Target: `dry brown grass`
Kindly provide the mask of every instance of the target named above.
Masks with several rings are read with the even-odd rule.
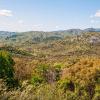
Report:
[[[31,59],[23,58],[15,57],[14,59],[15,63],[15,67],[14,65],[15,71],[15,77],[19,79],[19,80],[23,80],[24,78],[24,80],[30,78],[31,76],[32,70],[35,65],[34,61],[33,63]]]

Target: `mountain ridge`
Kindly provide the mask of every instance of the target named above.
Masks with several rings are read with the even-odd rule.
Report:
[[[100,32],[100,29],[98,28],[87,28],[83,30],[81,29],[71,29],[59,31],[46,32],[42,31],[34,31],[20,32],[14,32],[4,31],[0,31],[0,39],[1,43],[3,40],[3,42],[8,44],[9,43],[15,43],[15,44],[20,42],[23,43],[37,43],[50,41],[55,40],[63,39],[67,36],[70,35],[68,36],[72,35],[75,36],[83,34],[81,33],[94,32]]]

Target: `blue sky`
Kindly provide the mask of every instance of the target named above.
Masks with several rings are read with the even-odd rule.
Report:
[[[80,28],[82,29],[90,27],[100,28],[100,0],[0,0],[0,30],[17,31],[50,31],[59,30],[63,30],[71,28]]]

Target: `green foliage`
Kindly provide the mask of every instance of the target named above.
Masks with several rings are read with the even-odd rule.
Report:
[[[0,78],[3,78],[5,80],[6,84],[8,87],[8,88],[15,87],[13,86],[18,85],[18,81],[14,79],[14,68],[13,67],[15,63],[14,62],[11,56],[8,52],[4,51],[0,51]]]
[[[95,93],[94,98],[93,96],[93,100],[99,100],[100,98],[100,93]]]
[[[10,77],[8,78],[13,77],[14,68],[13,70],[13,68],[14,62],[10,55],[6,52],[4,51],[0,51],[0,77],[3,78]]]
[[[61,65],[59,64],[55,65],[54,67],[56,74],[56,81],[60,80],[61,72]]]
[[[58,81],[58,87],[64,91],[64,94],[67,90],[71,91],[74,91],[75,89],[74,83],[70,80],[66,79]]]
[[[29,52],[22,50],[17,49],[11,46],[3,46],[5,47],[0,47],[0,50],[4,50],[9,52],[13,54],[25,56],[32,56]]]
[[[57,65],[52,67],[50,65],[44,64],[39,64],[41,65],[36,66],[34,70],[33,71],[31,82],[33,84],[37,84],[45,82],[46,83],[53,83],[55,81],[61,80],[60,79],[61,65]]]
[[[36,67],[35,72],[41,75],[43,75],[48,71],[49,67],[50,66],[45,64],[41,64]]]
[[[94,98],[93,96],[93,100],[99,100],[100,98],[100,84],[96,84]]]
[[[11,78],[6,78],[5,82],[7,87],[9,88],[7,89],[13,88],[17,88],[19,85],[20,87],[19,82],[19,81],[13,77],[9,77]]]
[[[41,84],[41,82],[42,84],[44,80],[42,80],[44,79],[39,76],[32,76],[31,83],[35,86],[37,86]]]
[[[48,73],[49,67],[50,66],[42,64],[40,65],[39,65],[36,67],[35,68],[33,71],[32,80],[31,78],[31,83],[34,85],[39,85],[40,83],[47,82],[47,79],[46,74]]]

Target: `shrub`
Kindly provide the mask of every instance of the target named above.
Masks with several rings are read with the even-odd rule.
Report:
[[[38,86],[40,84],[44,81],[42,77],[41,79],[41,77],[37,75],[38,76],[33,76],[31,80],[31,82],[34,86]]]
[[[92,99],[95,93],[95,84],[93,83],[88,83],[87,87],[86,85],[85,88],[85,89],[88,94],[90,99]]]
[[[43,82],[48,83],[52,83],[59,80],[60,78],[60,76],[61,66],[57,65],[53,67],[49,66],[51,65],[43,64],[41,64],[39,65],[34,68],[32,77],[31,82],[33,84],[38,84]]]
[[[13,87],[18,85],[18,79],[17,81],[14,77],[14,68],[13,67],[15,63],[14,62],[11,56],[8,52],[4,51],[0,51],[0,78],[3,78],[5,80],[6,84],[8,87],[9,88]]]
[[[37,86],[38,85],[43,82],[47,82],[47,76],[46,76],[48,72],[49,68],[49,66],[47,65],[42,64],[40,65],[39,65],[34,68],[32,76],[31,81],[32,84]]]
[[[100,93],[95,93],[94,98],[93,96],[93,100],[99,100],[100,98]]]
[[[14,62],[10,55],[8,53],[4,51],[0,51],[0,78],[13,77],[14,68],[13,70],[13,68]]]
[[[99,100],[100,98],[100,84],[96,84],[94,98],[93,96],[93,100]]]
[[[60,80],[61,70],[61,65],[59,64],[55,65],[54,67],[56,75],[56,81]]]
[[[75,88],[74,84],[71,80],[65,79],[63,80],[58,81],[58,87],[62,89],[63,89],[64,93],[68,90],[71,91],[73,91],[74,93]]]

